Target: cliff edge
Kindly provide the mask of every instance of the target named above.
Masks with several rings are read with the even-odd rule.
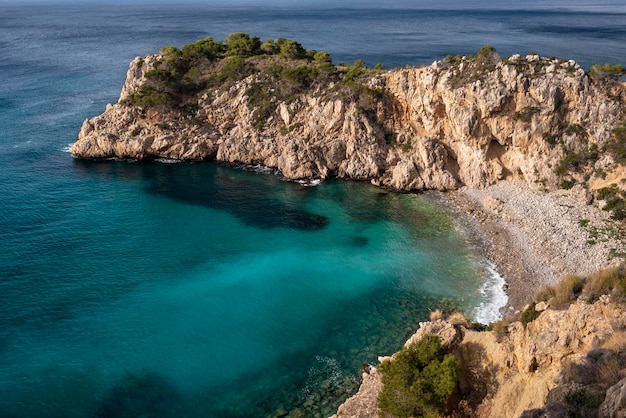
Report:
[[[474,57],[448,57],[424,68],[367,69],[360,60],[351,66],[335,66],[326,52],[306,51],[297,42],[280,39],[263,42],[246,34],[231,34],[224,44],[208,38],[180,49],[168,47],[156,54],[132,60],[118,104],[109,105],[104,113],[83,123],[77,142],[71,147],[71,154],[80,158],[165,159],[186,161],[215,160],[233,164],[258,164],[279,169],[287,179],[338,178],[365,180],[402,191],[429,189],[450,190],[462,186],[483,187],[504,179],[522,179],[534,187],[556,188],[564,182],[588,184],[615,171],[616,156],[600,152],[616,141],[614,130],[623,125],[624,86],[614,77],[590,77],[573,61],[529,55],[501,59],[493,48],[485,47]]]
[[[545,302],[526,308],[533,316],[522,315],[522,319],[514,322],[501,322],[490,331],[475,331],[461,318],[437,319],[420,324],[420,329],[407,341],[406,346],[420,340],[426,335],[438,336],[445,350],[453,354],[462,364],[453,407],[441,416],[464,417],[545,417],[554,418],[577,416],[622,417],[626,412],[626,402],[623,395],[626,386],[625,336],[626,316],[623,303],[612,301],[611,296],[603,295],[594,304],[581,298],[567,307],[551,307]],[[383,386],[381,375],[375,367],[363,375],[363,382],[358,393],[341,405],[333,418],[373,418],[381,416],[376,402]],[[395,361],[395,356],[379,358],[380,362]]]

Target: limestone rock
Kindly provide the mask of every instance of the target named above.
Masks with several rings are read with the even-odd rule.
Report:
[[[410,337],[405,344],[406,347],[421,340],[425,335],[431,335],[439,337],[442,349],[449,351],[453,351],[462,339],[463,335],[461,328],[445,320],[440,319],[440,320],[420,323],[420,327],[415,334]]]
[[[621,332],[626,326],[626,314],[621,307],[605,299],[593,304],[580,301],[574,303],[566,310],[553,310],[548,307],[533,321],[524,328],[520,322],[513,322],[502,336],[492,332],[478,332],[441,320],[421,323],[419,329],[405,344],[411,344],[426,335],[437,335],[442,341],[442,346],[460,358],[463,370],[459,385],[461,399],[457,407],[457,416],[496,417],[560,417],[567,413],[566,395],[576,390],[584,390],[589,394],[601,396],[603,382],[598,370],[611,370],[619,360],[619,355],[602,348],[601,344],[616,332]],[[600,408],[600,417],[626,417],[626,378],[609,388],[604,402]],[[375,411],[376,396],[373,392],[375,386],[367,386],[367,395],[358,393],[353,399],[359,399],[358,408],[350,411],[352,415],[336,415],[341,416],[359,416],[357,409],[362,407],[364,411]],[[378,359],[382,361],[394,361],[392,357]],[[619,375],[619,370],[614,370],[614,375]]]
[[[604,418],[622,418],[626,417],[626,379],[623,379],[608,389],[606,393],[606,397],[600,407],[599,413],[599,417]]]
[[[345,401],[338,409],[336,414],[330,418],[377,418],[378,414],[377,399],[378,395],[382,389],[382,384],[381,377],[377,372],[376,368],[372,368],[369,373],[363,373],[363,379],[359,390],[356,394]]]
[[[262,75],[252,75],[223,90],[205,90],[198,99],[195,113],[187,113],[172,106],[155,109],[129,105],[133,96],[149,81],[145,75],[163,58],[157,54],[135,59],[130,64],[118,103],[107,107],[103,114],[85,122],[70,152],[76,157],[95,158],[203,160],[214,159],[229,163],[259,164],[280,169],[285,177],[293,179],[338,177],[365,180],[403,191],[430,189],[449,190],[465,185],[475,188],[489,185],[503,179],[523,179],[530,185],[542,184],[549,188],[557,188],[562,180],[553,171],[566,152],[586,152],[592,144],[602,149],[619,120],[625,93],[623,87],[613,87],[611,91],[579,72],[577,64],[530,55],[524,58],[518,55],[497,63],[493,71],[481,72],[470,57],[457,64],[441,61],[427,67],[397,69],[373,77],[367,85],[381,93],[369,112],[363,111],[357,97],[325,94],[324,89],[306,90],[286,102],[274,97],[275,109],[261,128],[256,121],[260,110],[249,103],[248,90]],[[597,160],[594,170],[611,171],[612,159]],[[548,142],[552,137],[561,138],[563,146]],[[583,191],[576,189],[582,199],[590,200]]]

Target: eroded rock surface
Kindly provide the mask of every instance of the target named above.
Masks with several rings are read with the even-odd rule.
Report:
[[[575,410],[571,413],[598,413],[604,417],[626,417],[626,381],[621,378],[625,371],[621,348],[604,344],[617,334],[623,333],[626,326],[626,314],[621,305],[610,302],[610,298],[604,296],[596,303],[590,304],[582,300],[574,303],[567,310],[546,309],[525,328],[520,322],[514,322],[500,330],[479,332],[441,320],[423,323],[416,333],[407,343],[418,340],[425,335],[438,335],[447,348],[462,360],[463,371],[459,386],[462,398],[453,416],[496,417],[553,417],[569,416],[568,411],[577,405],[569,397],[577,393],[584,399],[599,399],[594,410],[587,411]],[[359,417],[377,417],[376,400],[381,387],[380,376],[376,373],[365,375],[360,391],[337,410],[336,418]],[[381,358],[386,362],[392,358]]]
[[[109,106],[103,114],[84,122],[77,141],[70,149],[74,156],[88,158],[207,160],[211,159],[236,164],[259,164],[279,169],[288,179],[337,177],[364,180],[403,191],[427,189],[450,190],[461,186],[482,187],[504,179],[523,179],[531,186],[557,187],[561,179],[554,171],[558,163],[567,153],[586,153],[590,148],[600,149],[610,140],[612,129],[620,123],[623,88],[620,84],[594,83],[575,62],[515,56],[485,66],[470,59],[438,61],[427,67],[397,69],[374,76],[365,85],[377,94],[375,103],[363,104],[362,99],[353,95],[329,94],[334,85],[311,88],[283,101],[277,96],[271,98],[273,111],[262,125],[258,124],[260,109],[249,98],[252,87],[267,79],[259,72],[233,84],[227,89],[206,90],[195,99],[192,114],[173,107],[154,108],[129,105],[127,100],[147,82],[146,73],[156,68],[162,57],[154,55],[136,59],[131,63],[119,102]],[[593,163],[592,171],[610,171],[613,161],[607,157]],[[581,177],[590,173],[579,169]]]

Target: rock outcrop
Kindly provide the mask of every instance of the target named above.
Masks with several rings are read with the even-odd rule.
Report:
[[[624,90],[619,83],[594,82],[574,61],[514,56],[502,61],[493,57],[449,58],[423,68],[405,68],[373,74],[360,86],[374,95],[343,94],[336,80],[306,88],[286,98],[267,85],[268,75],[258,72],[225,87],[206,89],[192,98],[186,109],[172,106],[139,106],[129,100],[149,82],[147,75],[162,65],[163,55],[152,55],[132,61],[118,104],[108,106],[103,114],[84,122],[77,141],[70,149],[74,156],[85,158],[215,160],[236,164],[258,164],[279,169],[288,179],[337,177],[363,180],[405,191],[425,189],[451,190],[461,186],[482,187],[506,178],[520,178],[534,186],[556,187],[562,179],[554,170],[567,154],[581,155],[600,149],[611,139],[612,129],[620,123]],[[611,172],[611,157],[584,162],[591,171],[580,171],[579,178],[594,172]],[[253,100],[252,93],[255,86],[262,86],[270,107],[265,108]]]
[[[566,310],[544,309],[537,318],[525,326],[520,322],[513,322],[496,331],[474,331],[460,324],[453,324],[444,320],[423,323],[417,332],[409,341],[416,341],[425,335],[438,335],[442,341],[463,363],[463,371],[459,386],[461,399],[453,416],[493,417],[546,417],[591,416],[599,411],[600,417],[617,417],[626,415],[626,381],[623,377],[626,367],[623,351],[625,346],[626,313],[621,305],[612,303],[607,296],[602,296],[598,302],[591,304],[581,300],[574,303]],[[360,391],[339,408],[335,418],[357,417],[362,418],[377,418],[376,399],[382,385],[380,375],[374,370],[364,376]],[[392,361],[392,358],[381,358],[380,361]]]

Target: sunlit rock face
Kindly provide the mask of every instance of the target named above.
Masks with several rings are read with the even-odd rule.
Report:
[[[155,69],[164,57],[153,55],[131,61],[119,103],[108,106],[104,113],[84,122],[77,141],[71,148],[72,155],[83,158],[166,159],[189,161],[214,159],[228,163],[258,164],[279,169],[287,179],[304,179],[337,177],[362,180],[404,191],[429,189],[448,190],[461,186],[482,187],[507,178],[525,179],[530,186],[556,188],[562,180],[556,169],[567,154],[581,155],[601,149],[611,138],[612,131],[620,122],[624,89],[620,83],[593,81],[574,61],[514,56],[501,61],[497,56],[451,57],[422,68],[405,68],[375,73],[359,85],[372,96],[349,94],[335,87],[337,82],[317,83],[286,98],[276,93],[281,87],[279,80],[272,90],[270,75],[259,72],[224,87],[207,89],[192,97],[189,106],[139,106],[128,102],[148,81],[146,74]],[[589,178],[593,173],[611,171],[613,161],[609,155],[580,163],[574,177]],[[264,86],[268,106],[259,105],[251,97],[255,87]]]

